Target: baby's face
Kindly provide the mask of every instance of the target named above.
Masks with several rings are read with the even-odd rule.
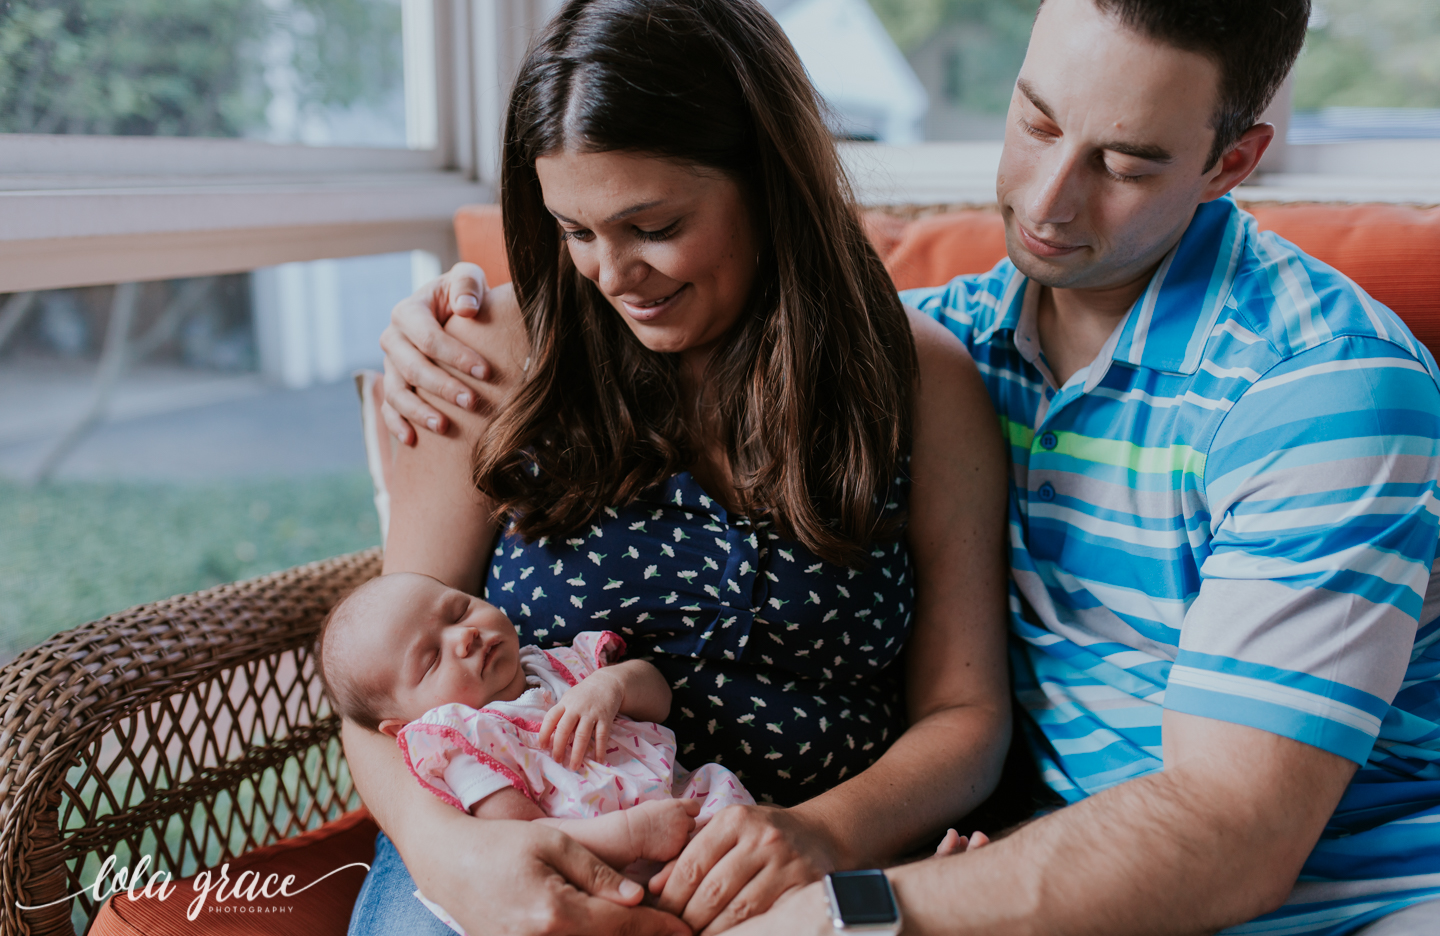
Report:
[[[421,575],[395,575],[388,579],[365,612],[366,621],[354,630],[361,633],[351,648],[353,665],[364,671],[359,678],[371,681],[391,700],[394,719],[403,724],[442,704],[460,703],[477,708],[497,699],[515,699],[526,686],[519,660],[516,630],[503,613],[486,602]]]

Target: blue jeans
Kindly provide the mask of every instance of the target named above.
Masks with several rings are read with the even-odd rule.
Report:
[[[377,835],[374,859],[355,902],[347,936],[381,936],[385,934],[405,934],[409,936],[454,936],[453,931],[432,914],[414,895],[416,887],[398,852],[383,831]]]

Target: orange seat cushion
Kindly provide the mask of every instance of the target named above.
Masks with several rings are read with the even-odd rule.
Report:
[[[460,260],[477,264],[484,270],[488,284],[494,286],[510,282],[507,251],[504,244],[500,205],[496,204],[465,205],[455,213],[454,226]]]
[[[1000,214],[993,210],[958,210],[921,218],[910,223],[894,248],[881,254],[898,290],[943,284],[957,276],[986,272],[1006,256],[1005,232]]]
[[[277,874],[269,889],[273,895],[288,874],[295,877],[288,896],[246,898],[229,896],[222,902],[217,900],[219,871],[211,871],[212,886],[193,921],[187,919],[187,910],[198,897],[194,877],[174,882],[175,889],[165,900],[153,895],[132,902],[124,891],[106,900],[89,931],[89,936],[269,936],[345,936],[354,903],[366,873],[363,867],[348,868],[322,880],[302,892],[294,893],[330,872],[353,862],[372,862],[377,826],[363,807],[301,835],[250,852],[229,862],[227,875],[232,887],[243,871],[257,872],[262,882]]]
[[[1396,312],[1433,354],[1440,345],[1440,208],[1419,208],[1385,204],[1256,206],[1253,211],[1261,228],[1274,231],[1313,256],[1343,271],[1375,298]],[[899,289],[943,284],[958,275],[983,273],[1006,256],[1003,222],[995,208],[944,212],[908,222],[882,212],[866,212],[865,228]],[[462,258],[483,266],[492,285],[509,281],[498,205],[462,207],[454,221]]]

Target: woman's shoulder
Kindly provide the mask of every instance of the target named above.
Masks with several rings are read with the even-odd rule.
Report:
[[[493,371],[489,382],[502,387],[512,387],[522,382],[529,356],[529,342],[521,309],[510,283],[488,289],[480,309],[473,318],[453,316],[445,323],[445,331],[481,353]]]

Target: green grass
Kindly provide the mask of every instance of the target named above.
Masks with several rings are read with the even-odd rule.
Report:
[[[293,479],[194,484],[59,482],[31,488],[0,480],[0,660],[55,633],[127,607],[376,545],[379,537],[368,474],[358,471],[338,475]]]

